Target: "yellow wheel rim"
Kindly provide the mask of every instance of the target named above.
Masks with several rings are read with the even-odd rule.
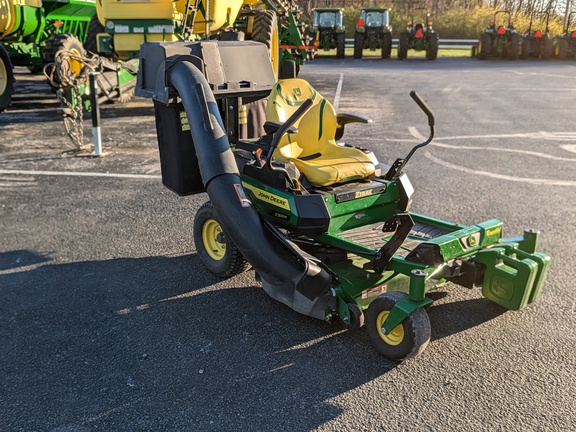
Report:
[[[0,95],[2,95],[6,90],[8,83],[8,72],[5,64],[0,58]]]
[[[280,58],[279,39],[279,35],[278,28],[279,27],[275,26],[272,32],[272,37],[270,51],[271,59],[274,71],[276,78],[279,76]]]
[[[393,346],[397,346],[403,341],[404,337],[404,329],[403,324],[400,324],[393,329],[390,333],[386,334],[382,333],[382,327],[384,323],[388,317],[390,313],[389,311],[382,311],[378,316],[376,322],[377,327],[380,338],[387,344]]]
[[[209,219],[204,224],[202,230],[202,241],[208,255],[214,260],[219,261],[223,259],[226,253],[226,244],[224,240],[224,234],[219,223],[213,219]]]
[[[76,49],[72,49],[70,52],[72,56],[68,58],[69,63],[69,69],[70,73],[75,73],[76,75],[77,76],[81,74],[82,68],[83,65],[81,61],[76,60],[75,58],[82,58],[82,56],[80,52]]]

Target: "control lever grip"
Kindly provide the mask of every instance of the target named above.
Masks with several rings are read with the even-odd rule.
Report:
[[[428,123],[430,127],[434,126],[435,119],[431,109],[430,109],[426,103],[415,90],[410,91],[410,95],[412,98],[424,112],[428,117]]]

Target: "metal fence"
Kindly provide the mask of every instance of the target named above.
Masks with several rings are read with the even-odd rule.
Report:
[[[439,39],[439,49],[464,49],[475,50],[477,46],[478,40],[474,39]],[[346,38],[346,48],[354,48],[354,38]],[[393,48],[397,48],[398,39],[393,39]]]

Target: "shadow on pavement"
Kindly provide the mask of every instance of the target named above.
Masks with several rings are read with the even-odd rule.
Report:
[[[372,351],[365,331],[345,332],[340,327],[299,315],[268,297],[259,287],[233,288],[235,280],[223,281],[199,271],[201,264],[196,254],[177,257],[122,258],[64,264],[48,264],[32,270],[0,275],[0,339],[4,348],[0,355],[0,372],[3,378],[3,393],[11,395],[0,406],[0,415],[7,430],[239,430],[310,430],[336,417],[342,412],[328,400],[381,376],[397,366]]]

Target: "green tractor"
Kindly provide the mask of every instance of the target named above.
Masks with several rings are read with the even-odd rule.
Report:
[[[354,41],[354,58],[362,58],[363,50],[367,48],[371,51],[381,50],[381,56],[384,60],[390,58],[392,47],[392,27],[389,21],[390,8],[363,8],[356,24],[356,31]]]
[[[520,59],[537,58],[545,60],[553,58],[554,52],[554,44],[553,40],[550,36],[549,31],[550,9],[547,9],[543,11],[534,11],[531,15],[528,29],[522,37],[520,55]],[[546,23],[544,31],[538,29],[534,29],[533,25],[535,17],[539,18]]]
[[[425,15],[426,20],[425,23],[415,23],[413,14],[411,21],[407,23],[406,30],[399,35],[398,52],[398,59],[403,60],[407,59],[409,49],[412,49],[416,51],[425,51],[427,60],[436,60],[439,46],[439,34],[435,32],[432,26],[432,22],[430,19],[430,13]],[[418,8],[414,10],[419,10],[423,8]]]
[[[314,10],[314,18],[312,27],[310,31],[310,35],[316,47],[325,51],[336,49],[336,58],[345,58],[345,27],[343,23],[343,10],[340,8],[318,8]]]
[[[14,88],[13,66],[23,66],[34,72],[41,72],[45,65],[54,61],[55,54],[63,49],[74,52],[79,55],[84,52],[83,44],[86,40],[89,22],[96,12],[95,0],[0,0],[0,112],[6,109],[10,104]]]
[[[554,53],[556,58],[562,60],[569,59],[573,59],[576,54],[576,28],[572,28],[572,18],[576,11],[573,11],[568,14],[566,25],[562,34],[557,36],[554,40]]]
[[[503,238],[503,223],[494,219],[468,226],[414,213],[410,208],[416,192],[405,171],[414,152],[433,141],[435,119],[429,107],[414,91],[410,95],[427,116],[430,132],[428,139],[414,146],[410,152],[389,165],[379,162],[372,151],[338,143],[350,123],[371,123],[366,117],[348,113],[337,114],[331,104],[306,81],[298,78],[275,81],[264,47],[248,42],[225,42],[207,41],[194,44],[176,43],[145,44],[142,49],[137,94],[154,100],[163,184],[181,196],[207,192],[208,201],[197,210],[194,220],[194,241],[199,258],[211,273],[227,279],[252,267],[266,294],[302,314],[329,322],[338,321],[349,330],[365,327],[376,352],[397,362],[417,355],[425,349],[431,338],[431,327],[426,310],[434,301],[427,294],[448,282],[468,288],[481,287],[483,296],[509,310],[518,310],[539,299],[551,261],[547,255],[536,251],[539,232],[527,229],[521,237]],[[253,140],[228,141],[227,121],[219,115],[235,98],[262,98],[267,101],[263,137]]]
[[[504,10],[500,10],[495,13],[492,21],[481,36],[478,44],[477,55],[479,59],[483,60],[492,57],[500,57],[514,60],[518,59],[520,51],[520,36],[511,21],[511,12]],[[502,23],[496,20],[502,17],[506,17]]]

